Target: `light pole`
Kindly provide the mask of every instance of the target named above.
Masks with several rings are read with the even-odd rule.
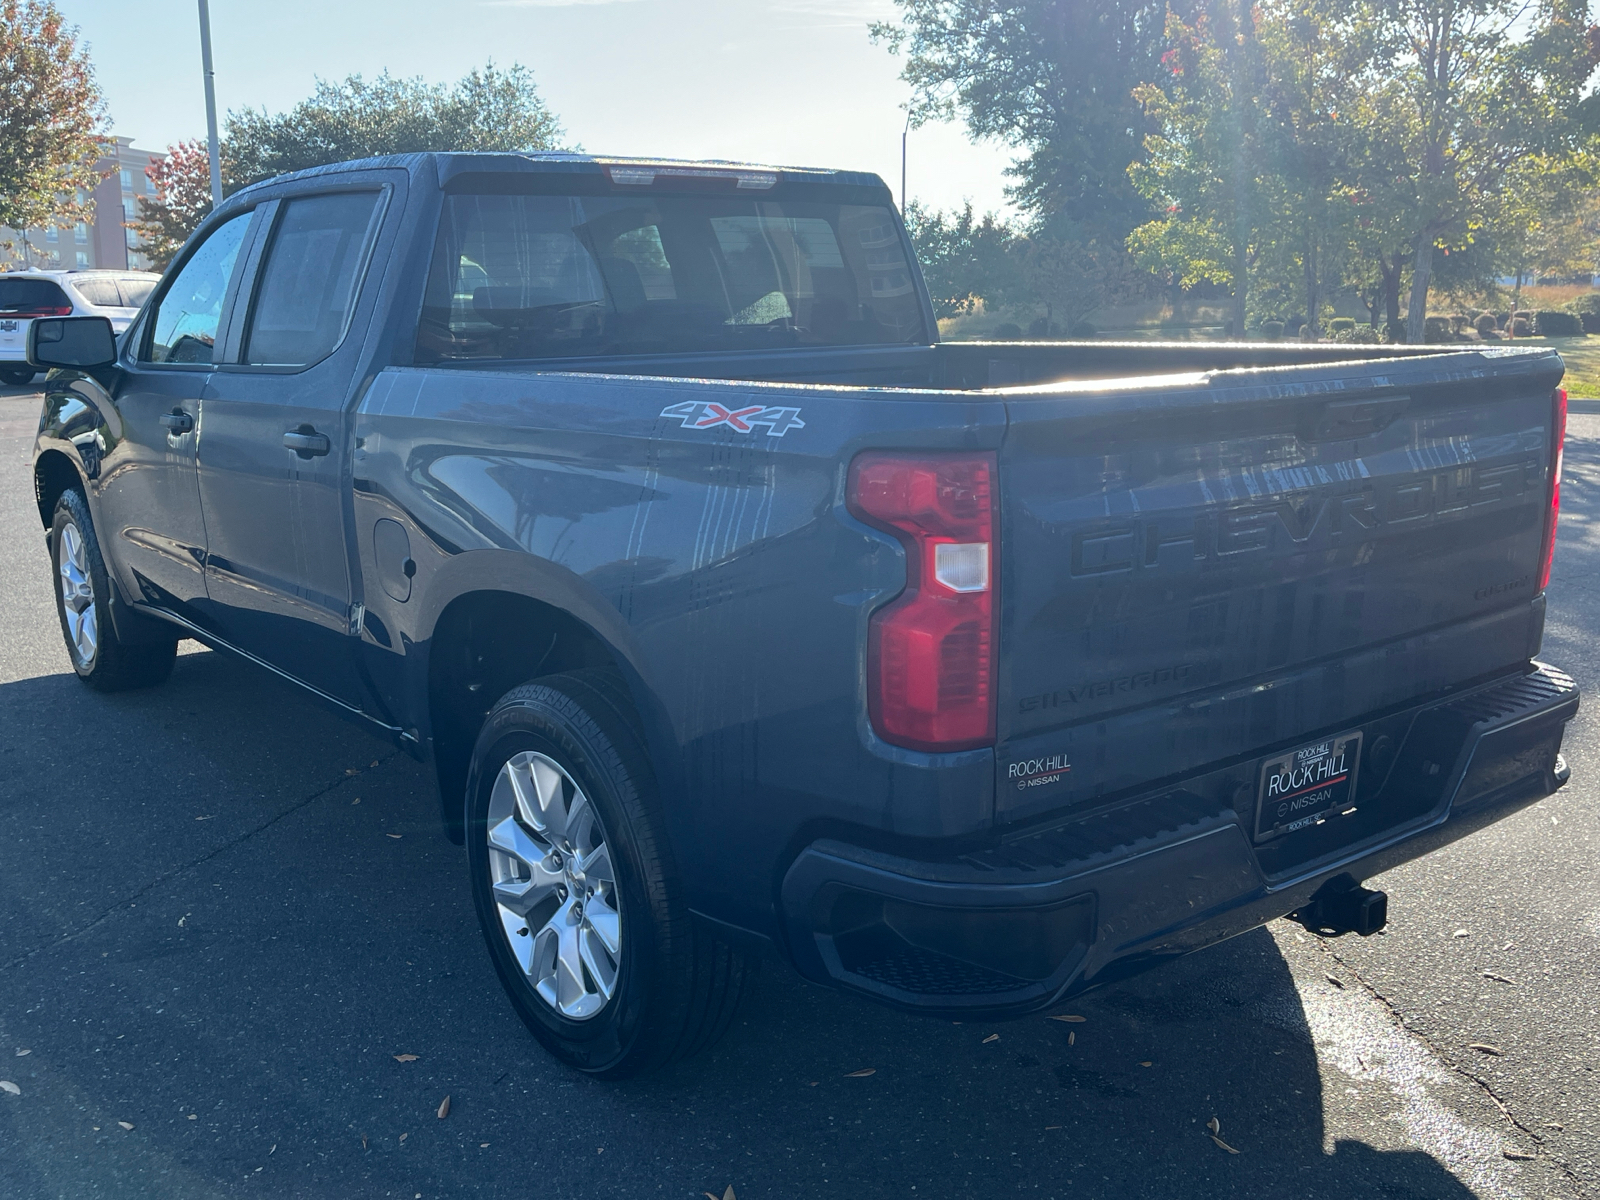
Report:
[[[198,0],[201,44],[208,132],[208,151],[213,209],[221,204],[222,197],[221,168],[214,85],[214,74],[211,45],[208,0]]]
[[[906,119],[902,135],[902,179],[900,208],[903,216],[906,208],[907,178],[907,147],[909,128],[911,117],[908,103],[906,109]]]

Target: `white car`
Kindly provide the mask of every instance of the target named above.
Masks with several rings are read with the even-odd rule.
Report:
[[[63,316],[106,316],[118,336],[128,327],[161,277],[154,273],[108,270],[26,270],[0,273],[0,382],[19,386],[31,381],[36,371],[26,363],[27,332],[33,318]]]

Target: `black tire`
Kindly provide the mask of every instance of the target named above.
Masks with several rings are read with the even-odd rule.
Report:
[[[22,369],[10,369],[0,370],[0,382],[10,386],[23,386],[32,382],[35,377],[36,373],[31,367]]]
[[[629,1078],[708,1048],[727,1031],[752,971],[742,956],[709,934],[688,912],[670,856],[652,772],[636,718],[619,680],[602,671],[582,670],[543,678],[507,692],[489,713],[474,750],[468,777],[466,827],[472,893],[491,959],[516,1012],[541,1043],[559,1060],[585,1073],[607,1079]],[[512,933],[495,898],[489,838],[490,803],[503,767],[526,751],[554,762],[596,809],[614,872],[621,932],[612,993],[593,1014],[572,1020],[543,995],[511,949]]]
[[[54,512],[50,536],[55,599],[68,654],[77,676],[98,691],[113,692],[158,685],[168,679],[175,660],[178,637],[158,629],[152,638],[129,645],[118,638],[109,613],[111,585],[84,494],[75,488],[69,488],[59,497]],[[82,565],[88,569],[81,573],[90,593],[82,613],[92,622],[92,638],[75,637],[74,618],[79,616],[76,608],[69,613],[63,559],[70,556],[73,531],[80,541]],[[84,603],[81,587],[74,587],[76,603]]]

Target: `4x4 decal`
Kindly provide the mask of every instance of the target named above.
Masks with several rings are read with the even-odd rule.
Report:
[[[733,410],[713,402],[687,401],[664,408],[660,415],[665,418],[677,418],[683,428],[709,428],[726,425],[741,433],[751,433],[758,427],[764,427],[770,436],[781,437],[791,429],[805,428],[805,424],[799,417],[800,409],[796,407],[771,407],[756,405]]]

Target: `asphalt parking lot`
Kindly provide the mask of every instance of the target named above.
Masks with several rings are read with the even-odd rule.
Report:
[[[721,1046],[660,1076],[624,1085],[590,1082],[550,1063],[504,1003],[472,917],[461,852],[442,839],[427,771],[258,670],[205,650],[186,654],[162,690],[101,697],[72,677],[52,606],[47,555],[32,503],[28,460],[38,400],[22,389],[0,389],[0,1081],[0,1197],[685,1197],[981,1197],[1578,1197],[1600,1195],[1600,775],[1593,700],[1567,734],[1574,781],[1557,796],[1376,884],[1391,893],[1391,929],[1374,939],[1321,942],[1282,922],[1073,1005],[1082,1022],[951,1023],[893,1013],[768,968]],[[1575,404],[1545,655],[1600,698],[1600,402]]]

